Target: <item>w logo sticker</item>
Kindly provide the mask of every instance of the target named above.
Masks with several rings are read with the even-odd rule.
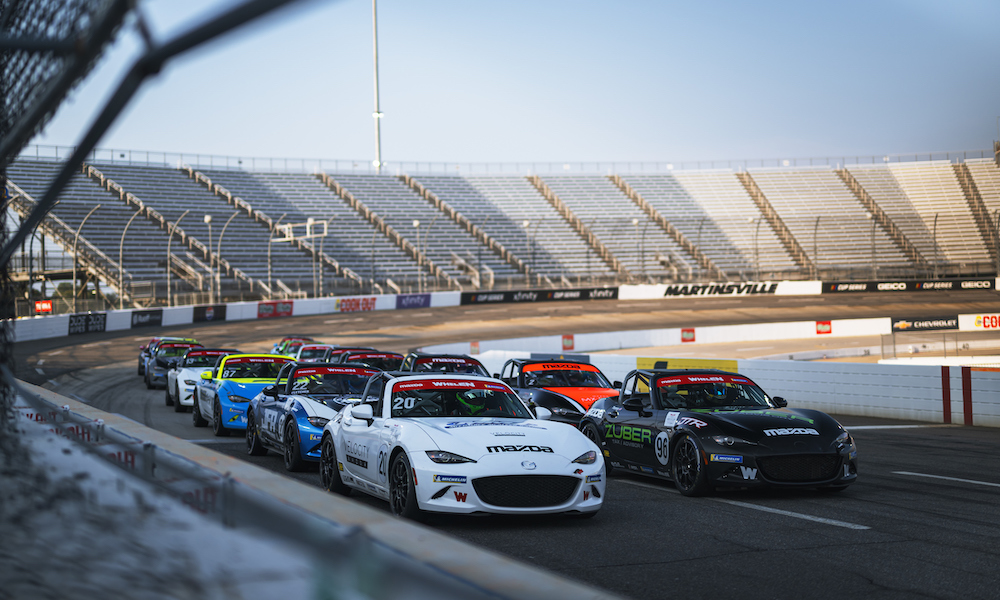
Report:
[[[757,468],[752,468],[741,466],[742,475],[745,480],[752,480],[756,479],[757,475]]]
[[[454,491],[454,496],[455,494],[456,501],[465,503],[467,498],[467,493],[462,492]]]

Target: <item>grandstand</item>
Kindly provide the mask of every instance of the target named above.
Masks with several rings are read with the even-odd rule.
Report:
[[[656,172],[517,174],[398,173],[394,176],[348,170],[277,170],[272,160],[262,169],[137,163],[111,155],[90,163],[75,175],[40,230],[49,249],[76,256],[81,290],[86,282],[131,306],[221,299],[265,299],[360,293],[571,287],[627,283],[955,277],[993,275],[997,270],[997,220],[1000,213],[1000,164],[991,157],[864,164],[711,169],[672,169]],[[15,210],[27,210],[43,193],[60,164],[27,153],[8,169]],[[68,268],[43,270],[35,258],[32,281],[69,279]],[[302,238],[307,220],[315,237]],[[96,205],[101,205],[80,230],[80,225]]]

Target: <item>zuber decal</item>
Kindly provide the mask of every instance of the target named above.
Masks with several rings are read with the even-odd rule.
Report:
[[[804,435],[821,435],[816,429],[810,428],[780,428],[778,429],[765,429],[764,432],[767,436]]]
[[[620,440],[623,442],[630,442],[634,444],[652,444],[652,430],[640,427],[619,425],[611,423],[605,423],[605,437],[614,440]]]
[[[552,447],[529,445],[509,445],[501,446],[488,446],[487,449],[489,453],[498,452],[534,452],[553,453]]]

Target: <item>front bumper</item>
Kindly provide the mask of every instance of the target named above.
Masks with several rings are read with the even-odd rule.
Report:
[[[728,450],[720,452],[706,452],[704,457],[707,462],[707,474],[710,485],[722,487],[839,487],[848,485],[856,481],[858,474],[857,450],[839,452],[808,454],[778,454],[757,456],[735,452]]]

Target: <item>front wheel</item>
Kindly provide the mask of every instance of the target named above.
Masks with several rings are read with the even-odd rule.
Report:
[[[405,452],[400,452],[393,460],[390,470],[389,493],[391,510],[394,515],[419,521],[422,512],[417,503],[412,471],[411,467]]]
[[[673,477],[676,487],[680,493],[686,496],[702,496],[708,491],[708,487],[706,468],[702,460],[702,454],[698,445],[692,436],[685,434],[674,449],[673,472]]]
[[[180,397],[180,393],[179,386],[175,386],[175,391],[172,402],[175,412],[180,413],[185,411],[185,407],[181,404]]]
[[[258,429],[255,422],[254,414],[248,411],[246,435],[247,451],[250,456],[262,456],[267,454],[267,450],[260,441]]]
[[[194,395],[194,403],[192,409],[192,419],[194,427],[204,427],[208,425],[208,421],[204,419],[201,413],[200,406],[197,396],[197,391]]]
[[[292,472],[302,471],[305,466],[305,462],[301,457],[298,429],[294,420],[290,420],[285,424],[284,442],[283,446],[284,450],[284,462],[286,470]]]
[[[582,433],[599,448],[599,452],[603,452],[603,446],[598,427],[591,422],[586,422],[582,428]],[[614,471],[614,467],[607,461],[605,461],[606,474],[610,476]]]
[[[212,422],[214,435],[218,437],[227,437],[230,435],[230,431],[224,427],[222,420],[221,405],[218,399],[215,399],[213,407],[213,418]]]
[[[319,467],[322,487],[328,491],[340,494],[345,496],[349,496],[351,492],[351,488],[344,484],[340,474],[340,468],[337,458],[334,441],[331,435],[326,435],[323,440],[321,450],[320,466]]]

